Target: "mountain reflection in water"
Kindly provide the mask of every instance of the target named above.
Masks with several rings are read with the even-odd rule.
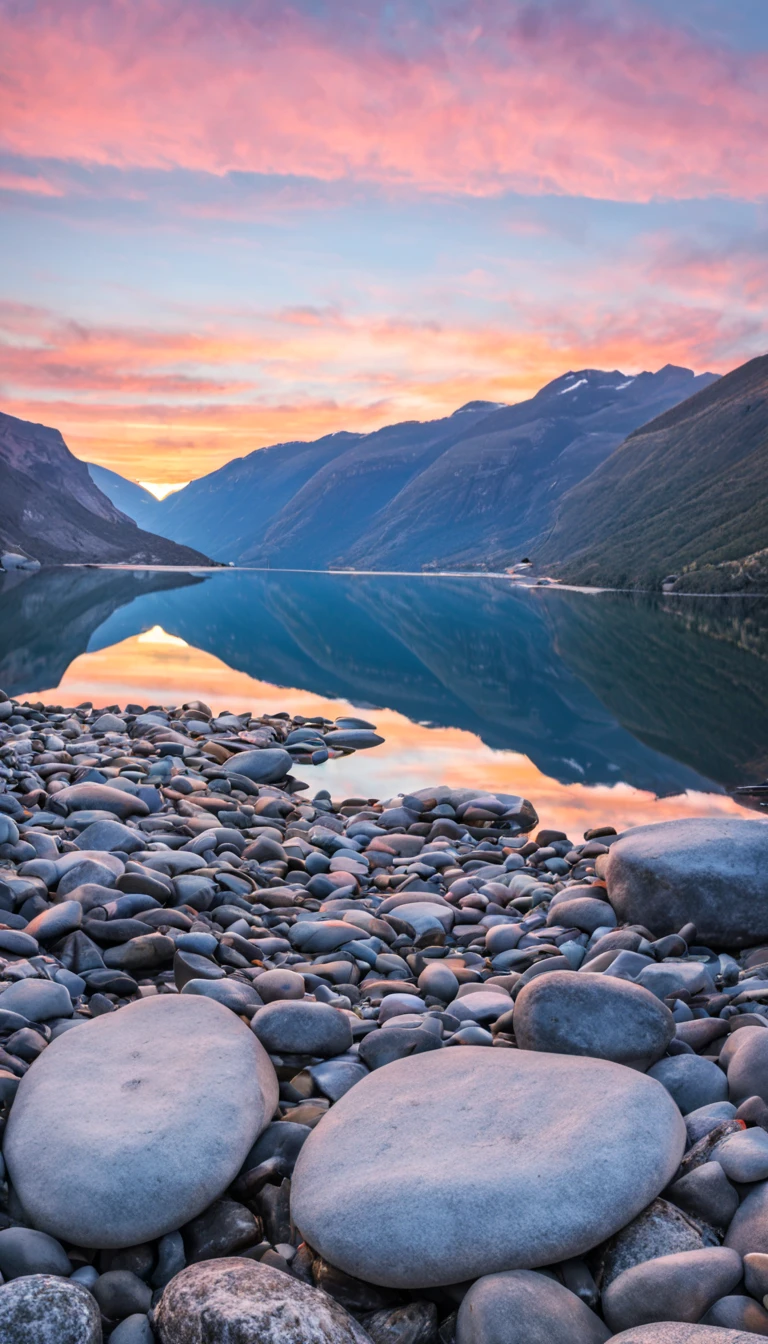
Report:
[[[57,687],[76,658],[108,649],[156,627],[256,681],[362,707],[387,707],[413,723],[464,730],[495,751],[522,753],[545,775],[563,785],[614,785],[621,781],[656,795],[727,790],[768,776],[768,600],[756,598],[682,598],[519,589],[503,579],[231,571],[202,574],[69,568],[0,579],[0,686],[14,696]],[[164,699],[175,702],[200,693],[193,685],[170,685]],[[125,699],[136,698],[129,665],[120,667]],[[272,707],[292,707],[282,701],[276,689]]]

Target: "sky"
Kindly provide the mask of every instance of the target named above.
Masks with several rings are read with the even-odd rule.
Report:
[[[264,444],[447,414],[472,398],[516,402],[568,370],[599,366],[632,374],[671,362],[723,373],[768,348],[768,5],[759,0],[537,0],[297,0],[0,0],[0,410],[58,427],[76,455],[160,487],[190,480]]]

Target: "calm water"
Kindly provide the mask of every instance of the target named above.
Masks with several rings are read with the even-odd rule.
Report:
[[[336,794],[380,795],[441,782],[462,783],[526,793],[547,822],[577,831],[598,820],[623,825],[670,816],[741,811],[726,791],[768,776],[768,600],[659,598],[519,589],[502,579],[227,572],[194,575],[169,572],[63,569],[0,579],[0,685],[9,693],[63,703],[175,703],[200,696],[217,708],[326,712],[332,718],[354,707],[377,723],[387,738],[385,746],[299,773],[314,788],[324,784]]]

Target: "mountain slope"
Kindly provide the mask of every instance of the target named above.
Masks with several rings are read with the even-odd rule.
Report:
[[[768,355],[753,360],[630,435],[610,457],[562,500],[552,534],[534,549],[534,560],[573,582],[618,587],[659,587],[666,575],[678,574],[677,590],[710,591],[755,587],[768,579]]]
[[[535,538],[550,526],[560,495],[595,470],[631,430],[713,381],[714,375],[695,377],[690,370],[668,366],[655,373],[645,372],[631,379],[618,371],[584,370],[566,375],[547,385],[530,400],[498,410],[467,431],[391,501],[357,544],[343,553],[343,563],[361,568],[394,569],[427,567],[471,567],[500,568],[523,559]]]
[[[121,512],[136,522],[139,527],[148,530],[153,530],[158,509],[158,501],[151,493],[135,482],[97,464],[88,463],[88,472],[95,485],[115,506]]]
[[[263,537],[273,520],[306,482],[360,439],[360,435],[342,432],[325,436],[314,442],[290,442],[256,450],[244,458],[235,459],[216,471],[194,481],[159,504],[154,523],[166,535],[181,543],[202,546],[218,560],[239,561],[247,549],[253,549]]]
[[[657,372],[628,377],[618,371],[583,370],[555,380],[527,401],[511,406],[475,401],[439,421],[398,423],[367,435],[338,433],[310,443],[286,443],[255,451],[198,480],[153,507],[152,526],[177,542],[201,547],[219,560],[276,568],[499,568],[522,559],[535,538],[551,526],[559,497],[599,466],[631,431],[713,381],[715,376],[669,366]],[[127,497],[105,483],[105,490],[118,504]]]
[[[132,519],[121,513],[93,482],[86,465],[71,454],[58,430],[25,421],[0,413],[0,549],[23,552],[45,564],[80,563],[87,562],[184,565],[208,563],[205,555],[138,528]]]
[[[248,546],[241,555],[242,562],[260,565],[321,569],[340,563],[354,563],[341,557],[365,536],[372,520],[416,475],[426,469],[466,431],[467,426],[482,422],[495,407],[493,403],[472,402],[446,418],[430,422],[406,422],[386,427],[362,438],[316,473],[286,504],[265,532],[262,540]]]

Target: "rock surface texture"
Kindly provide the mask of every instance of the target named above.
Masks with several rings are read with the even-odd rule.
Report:
[[[304,1237],[330,1261],[355,1277],[397,1288],[433,1286],[467,1280],[485,1272],[548,1264],[578,1255],[604,1240],[648,1204],[676,1171],[685,1145],[685,1125],[664,1090],[642,1076],[603,1061],[468,1047],[445,1058],[440,1052],[400,1061],[371,1075],[344,1097],[305,1143],[294,1172],[292,1214]],[[368,1204],[376,1208],[375,1224],[368,1214]],[[403,1203],[403,1184],[411,1193]]]
[[[87,1246],[119,1247],[156,1238],[186,1223],[217,1197],[237,1174],[248,1151],[276,1108],[278,1088],[273,1066],[251,1032],[231,1012],[206,998],[147,998],[118,1014],[102,1016],[87,1029],[68,1033],[53,1043],[20,1086],[5,1136],[4,1153],[17,1195],[37,1228]]]

